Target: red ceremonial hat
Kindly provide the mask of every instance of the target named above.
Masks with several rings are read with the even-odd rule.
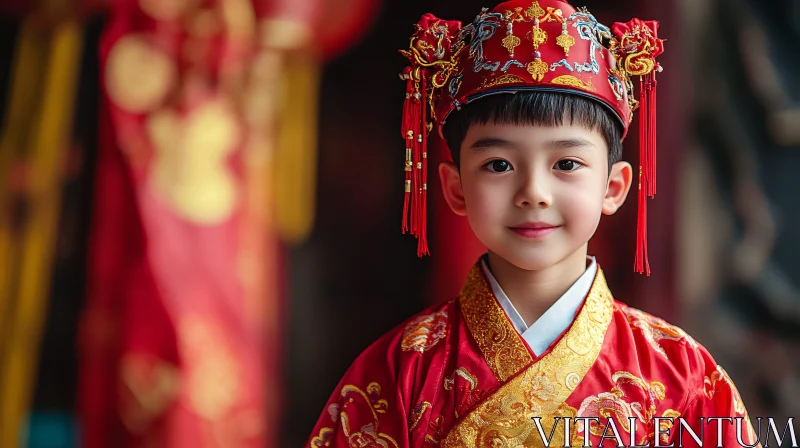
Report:
[[[635,19],[608,27],[599,23],[585,8],[576,9],[563,0],[512,0],[500,4],[492,10],[484,8],[472,23],[464,26],[460,22],[442,20],[428,13],[417,23],[408,50],[400,51],[411,63],[400,77],[408,82],[403,114],[402,134],[406,144],[403,232],[409,231],[419,239],[418,255],[428,254],[426,230],[427,184],[427,137],[436,125],[439,133],[450,114],[463,106],[488,95],[526,91],[549,91],[573,94],[592,99],[607,107],[623,126],[626,135],[635,110],[640,109],[640,155],[636,271],[649,273],[646,239],[646,198],[655,196],[656,96],[656,73],[662,69],[655,59],[663,52],[663,41],[657,36],[658,22]],[[634,94],[634,80],[638,80],[638,100]]]

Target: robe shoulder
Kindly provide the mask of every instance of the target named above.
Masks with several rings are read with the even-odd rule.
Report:
[[[619,302],[615,300],[614,311],[614,321],[616,338],[615,345],[619,352],[637,361],[638,368],[645,376],[659,374],[666,382],[682,385],[685,392],[683,405],[703,394],[709,378],[721,369],[706,348],[678,326],[669,323],[663,319]]]
[[[446,344],[458,307],[454,299],[431,307],[416,314],[388,332],[365,349],[350,366],[331,395],[306,445],[312,447],[341,447],[356,446],[354,440],[361,446],[409,447],[409,421],[412,406],[420,388],[427,381],[441,382],[444,366],[442,360],[448,352]],[[372,445],[360,445],[368,440]]]
[[[444,350],[448,336],[454,324],[458,310],[457,299],[452,299],[429,307],[415,314],[389,331],[365,349],[353,364],[380,364],[386,366],[390,372],[397,374],[426,358],[431,358],[436,353]]]

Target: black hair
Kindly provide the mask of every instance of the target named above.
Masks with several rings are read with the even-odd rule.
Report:
[[[558,126],[563,124],[566,119],[571,124],[582,125],[592,130],[599,130],[607,143],[609,172],[613,164],[621,160],[622,154],[622,145],[621,140],[623,129],[618,119],[608,108],[597,101],[573,94],[557,92],[539,91],[524,91],[513,94],[500,94],[490,95],[463,106],[460,111],[453,111],[448,118],[443,129],[443,135],[456,165],[460,166],[460,148],[470,126],[475,123],[484,124],[491,122],[495,124]]]

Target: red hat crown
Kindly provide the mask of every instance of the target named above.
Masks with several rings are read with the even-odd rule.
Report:
[[[441,20],[427,13],[417,25],[408,50],[401,51],[412,62],[401,77],[408,82],[402,129],[406,144],[406,198],[404,207],[403,232],[409,230],[419,238],[418,254],[428,253],[425,226],[427,159],[427,135],[436,126],[440,131],[449,115],[463,106],[488,95],[526,91],[552,91],[580,95],[597,101],[608,108],[623,127],[625,136],[637,108],[643,109],[640,119],[640,187],[636,271],[649,271],[646,249],[645,197],[655,195],[655,73],[662,70],[655,59],[663,52],[663,41],[657,36],[658,22],[635,19],[625,23],[615,23],[611,29],[599,23],[585,8],[577,9],[561,0],[513,0],[500,4],[492,10],[484,8],[472,23],[462,27],[459,22]],[[634,99],[634,76],[639,78],[639,99]]]

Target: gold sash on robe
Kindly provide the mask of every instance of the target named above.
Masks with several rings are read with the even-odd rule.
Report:
[[[603,274],[599,267],[590,291],[573,324],[548,354],[534,363],[534,358],[494,296],[478,263],[472,270],[459,299],[461,309],[470,331],[477,343],[487,363],[497,379],[506,383],[476,406],[453,427],[442,442],[442,447],[545,447],[533,417],[539,417],[545,437],[549,437],[556,417],[573,419],[578,411],[565,402],[580,383],[599,355],[613,312],[613,299]],[[560,421],[549,446],[564,446],[564,423]],[[572,423],[569,435],[572,443],[579,444],[576,428]]]

